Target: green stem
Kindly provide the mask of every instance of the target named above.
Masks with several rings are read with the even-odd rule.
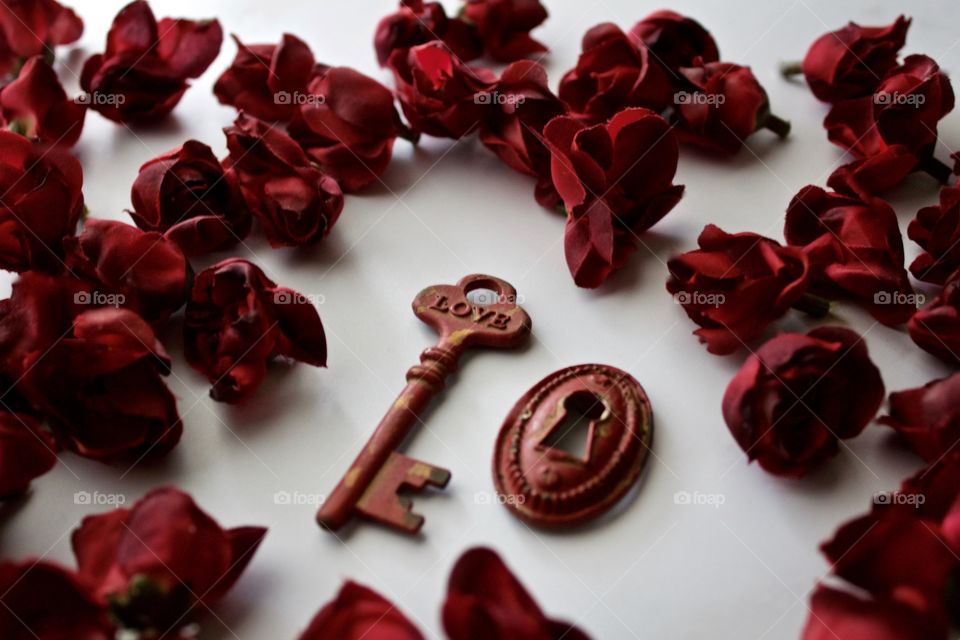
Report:
[[[791,123],[772,114],[768,114],[761,126],[773,132],[780,138],[785,138],[789,135],[791,128]]]
[[[802,312],[815,318],[822,318],[829,314],[831,309],[832,304],[830,300],[806,292],[792,307]]]
[[[782,76],[789,79],[795,76],[803,74],[802,63],[801,61],[789,61],[780,63],[779,69]]]
[[[948,165],[941,161],[931,155],[920,161],[918,169],[928,174],[941,184],[947,184],[950,180],[954,170]]]

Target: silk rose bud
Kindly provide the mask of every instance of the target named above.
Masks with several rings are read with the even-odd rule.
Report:
[[[350,193],[359,191],[378,179],[389,164],[395,139],[400,135],[415,142],[418,136],[402,123],[395,107],[392,92],[375,80],[348,67],[321,68],[307,89],[311,99],[300,107],[289,127],[289,133],[318,165],[323,172],[335,178],[344,191]]]
[[[405,116],[414,130],[433,136],[458,139],[477,129],[490,109],[494,98],[490,93],[496,79],[493,73],[485,69],[468,67],[441,43],[435,41],[407,50],[399,50],[392,54],[389,63],[395,77],[397,94]]]
[[[942,285],[952,273],[960,269],[960,187],[943,187],[940,192],[940,204],[920,209],[908,227],[908,237],[919,245],[924,251],[910,264],[910,271],[918,280]]]
[[[381,19],[376,28],[374,43],[378,61],[381,67],[386,66],[392,54],[396,51],[406,52],[413,47],[436,40],[441,42],[452,51],[457,58],[465,62],[475,59],[482,54],[482,45],[473,26],[456,17],[451,18],[447,16],[443,7],[439,2],[425,2],[421,0],[401,0],[397,11]]]
[[[0,90],[0,115],[10,129],[44,144],[71,147],[76,143],[82,132],[86,111],[85,106],[69,99],[51,65],[40,57],[29,59],[20,71],[18,77]]]
[[[223,162],[230,180],[235,179],[248,208],[259,221],[271,245],[275,247],[308,245],[318,242],[329,234],[343,207],[343,195],[336,181],[315,168],[308,157],[296,142],[280,130],[241,113],[233,126],[225,128],[229,157]]]
[[[803,73],[812,93],[821,101],[833,103],[852,98],[859,98],[872,95],[886,74],[898,64],[898,55],[905,42],[910,20],[901,15],[892,24],[881,27],[865,27],[852,22],[840,29],[820,36],[811,46],[801,64],[785,64],[782,71],[788,76]]]
[[[678,160],[678,146],[669,126],[661,117],[646,109],[625,109],[605,124],[589,126],[571,117],[558,117],[549,122],[542,135],[551,153],[551,173],[553,184],[566,209],[565,254],[570,272],[578,286],[593,288],[603,283],[612,272],[625,264],[628,255],[636,249],[637,237],[651,227],[670,211],[682,197],[684,186],[673,184]]]
[[[57,461],[56,444],[51,435],[30,415],[2,412],[0,416],[0,500],[18,495],[26,491],[33,479],[49,471]]]
[[[307,297],[290,289],[277,286],[256,266],[245,260],[234,258],[219,263],[201,272],[196,276],[186,310],[184,351],[188,362],[196,369],[208,377],[213,386],[210,393],[214,400],[236,403],[248,398],[265,378],[268,361],[277,355],[317,366],[326,366],[326,343],[322,324],[316,309]]]
[[[768,325],[782,316],[804,296],[809,283],[809,266],[806,256],[799,249],[782,246],[774,240],[752,233],[729,234],[714,225],[707,225],[698,238],[700,249],[685,253],[670,260],[668,266],[671,276],[667,283],[667,289],[688,315],[701,328],[694,332],[713,354],[729,354],[747,345],[764,332]]]
[[[81,74],[80,83],[87,95],[89,106],[108,119],[118,122],[154,122],[166,116],[178,103],[189,86],[187,80],[199,77],[218,55],[222,42],[222,31],[218,20],[197,21],[167,18],[157,21],[146,0],[138,0],[126,6],[118,13],[108,34],[105,53],[92,55],[85,63]]]
[[[529,32],[541,24],[547,17],[547,9],[537,0],[467,0],[462,9],[461,15],[466,22],[473,26],[487,56],[498,62],[511,62],[527,57],[546,52],[548,48],[530,36]]]
[[[751,462],[756,460],[764,470],[776,475],[801,477],[837,453],[839,440],[857,436],[874,417],[884,397],[884,386],[878,369],[869,358],[867,348],[861,337],[853,331],[838,327],[820,327],[806,334],[782,334],[768,341],[747,360],[728,386],[723,401],[723,415],[729,429]]]
[[[8,131],[0,131],[0,193],[5,194],[0,205],[0,269],[20,272],[29,270],[56,271],[63,267],[63,237],[73,235],[83,214],[84,204],[82,192],[83,175],[80,163],[66,151],[58,148],[44,149],[21,136]]]
[[[232,175],[228,177],[209,146],[194,140],[188,140],[179,148],[157,157],[144,164],[132,186],[131,197],[134,208],[129,214],[140,229],[162,233],[188,256],[196,256],[227,249],[237,244],[250,232],[251,218]]]
[[[308,45],[292,34],[284,34],[279,45],[263,44],[244,45],[236,36],[232,36],[239,49],[231,65],[216,81],[213,91],[221,104],[229,105],[263,120],[287,120],[299,109],[295,97],[306,95],[307,86],[315,69],[315,59]]]
[[[841,590],[819,585],[811,597],[809,607],[810,612],[802,636],[802,640],[862,640],[931,640],[938,637],[947,640],[945,632],[936,630],[937,624],[928,618],[924,612],[894,599],[883,600],[868,598]],[[887,558],[880,558],[879,562],[886,562]]]
[[[693,19],[669,10],[661,10],[653,13],[635,24],[629,32],[631,38],[641,43],[650,50],[653,58],[670,70],[675,70],[692,65],[699,58],[704,64],[719,61],[719,52],[716,43],[711,35],[703,26]]]
[[[266,533],[266,528],[249,526],[225,529],[199,508],[190,496],[174,488],[166,487],[151,491],[132,506],[86,517],[72,535],[71,542],[77,561],[79,579],[126,629],[147,631],[161,629],[167,634],[189,622],[188,615],[199,607],[206,607],[221,599],[243,573]]]
[[[591,28],[583,37],[580,56],[575,67],[563,75],[557,94],[580,119],[593,123],[603,122],[626,107],[644,107],[660,114],[669,105],[673,89],[667,71],[655,61],[645,46],[638,46],[613,23],[603,23]]]
[[[934,462],[953,450],[960,439],[960,373],[947,378],[933,381],[919,388],[892,393],[889,399],[889,415],[884,416],[878,421],[894,429],[918,455],[928,462]]]
[[[21,0],[16,2],[5,2],[0,5],[0,38],[11,55],[20,58],[45,55],[56,46],[73,43],[79,39],[83,32],[83,22],[72,9],[65,7],[54,0]]]
[[[315,616],[306,630],[299,636],[299,640],[425,640],[420,632],[396,606],[371,589],[349,580],[343,586],[335,598],[324,606]]]
[[[955,365],[960,364],[960,270],[951,275],[947,280],[944,287],[935,299],[919,310],[911,317],[908,326],[910,336],[918,346],[947,363]]]
[[[674,94],[676,120],[678,124],[676,131],[679,141],[724,154],[732,154],[738,151],[749,136],[761,129],[768,129],[783,139],[789,134],[790,124],[771,113],[767,94],[750,69],[736,64],[721,62],[696,64],[678,71],[687,81],[687,86]]]

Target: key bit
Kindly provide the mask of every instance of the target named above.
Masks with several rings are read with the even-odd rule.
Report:
[[[517,303],[516,291],[509,283],[491,276],[476,274],[464,277],[456,285],[435,285],[422,290],[412,302],[414,314],[439,334],[439,342],[421,352],[420,363],[408,369],[406,385],[350,468],[318,511],[317,520],[321,527],[333,531],[342,528],[355,514],[411,534],[418,532],[423,524],[423,517],[412,512],[412,499],[397,493],[402,490],[419,491],[429,485],[443,489],[450,480],[450,471],[401,455],[397,450],[417,423],[433,396],[443,389],[447,376],[455,370],[460,356],[470,347],[512,348],[520,345],[529,337],[532,325],[529,317]],[[495,294],[489,302],[473,303],[467,294],[480,289],[489,290]]]

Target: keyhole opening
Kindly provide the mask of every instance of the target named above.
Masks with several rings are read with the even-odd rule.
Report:
[[[590,452],[590,424],[602,417],[606,409],[606,405],[600,397],[590,391],[577,391],[566,398],[563,404],[565,411],[564,419],[552,429],[542,443],[547,447],[560,450],[574,457],[585,461],[589,460]]]
[[[495,290],[483,287],[469,290],[466,294],[467,300],[471,303],[478,306],[487,306],[501,302],[501,294]]]

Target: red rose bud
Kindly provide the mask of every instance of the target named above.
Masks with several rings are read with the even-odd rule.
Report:
[[[645,107],[659,113],[669,106],[673,90],[668,72],[658,63],[644,46],[638,46],[613,23],[604,23],[591,28],[583,37],[581,54],[575,67],[561,78],[558,94],[574,114],[591,123],[603,122],[626,107]]]
[[[753,233],[728,234],[714,225],[707,225],[698,238],[700,249],[683,254],[670,260],[668,266],[671,276],[667,283],[667,289],[693,322],[702,327],[694,332],[713,354],[731,354],[761,335],[770,324],[782,316],[804,296],[809,282],[809,264],[803,252],[793,247],[785,247],[773,240]]]
[[[655,60],[667,68],[673,70],[691,66],[698,58],[705,64],[719,61],[718,48],[711,34],[693,19],[668,10],[660,10],[649,15],[634,25],[630,32],[631,38],[647,47]]]
[[[45,149],[12,132],[0,130],[0,193],[4,193],[0,207],[0,269],[20,272],[28,270],[56,271],[62,268],[63,247],[62,239],[75,233],[77,225],[83,214],[82,171],[80,163],[65,150],[57,148]]]
[[[733,436],[750,461],[756,460],[765,471],[782,476],[803,476],[837,453],[839,440],[857,436],[874,417],[884,397],[884,387],[879,371],[869,357],[866,345],[858,334],[842,327],[820,327],[806,334],[786,333],[771,339],[746,361],[728,386],[723,401],[724,419]]]
[[[829,192],[812,185],[804,188],[793,198],[787,210],[784,235],[788,244],[803,249],[811,263],[811,293],[830,299],[850,299],[865,307],[877,320],[889,326],[906,322],[916,310],[919,297],[913,291],[905,268],[902,240],[895,213],[889,205],[880,199],[861,200],[851,196]]]
[[[603,283],[613,270],[624,266],[627,257],[636,247],[637,237],[666,215],[682,197],[683,186],[673,184],[678,158],[678,146],[668,124],[652,111],[637,108],[623,110],[606,123],[590,126],[569,117],[554,118],[544,129],[543,138],[551,154],[551,173],[553,184],[566,209],[565,252],[568,266],[576,284],[583,287],[596,287]]]
[[[946,630],[937,631],[933,628],[935,624],[920,611],[906,604],[890,599],[880,600],[863,597],[832,588],[819,585],[811,597],[809,606],[810,612],[800,640],[934,640],[938,638],[947,640]]]
[[[157,22],[146,0],[137,0],[123,8],[115,18],[107,39],[105,52],[91,56],[84,64],[80,80],[87,104],[105,117],[118,122],[154,122],[166,116],[178,103],[189,86],[187,80],[199,77],[218,55],[222,42],[222,31],[218,20],[197,21],[165,18]]]
[[[105,461],[136,459],[146,455],[157,457],[169,451],[178,442],[182,429],[174,398],[161,378],[169,372],[170,360],[149,324],[132,310],[112,307],[89,308],[88,302],[94,296],[82,282],[65,276],[56,278],[28,272],[14,283],[12,296],[0,306],[0,355],[5,373],[17,381],[16,389],[46,420],[59,444],[81,455]]]
[[[252,394],[264,378],[268,361],[277,355],[317,366],[326,366],[326,343],[323,328],[316,308],[307,297],[290,289],[276,286],[258,267],[245,260],[232,257],[203,271],[196,276],[186,311],[184,353],[190,365],[207,376],[213,385],[210,396],[216,400],[231,403],[241,402]]]
[[[802,72],[813,94],[822,101],[832,103],[852,98],[859,98],[872,95],[883,79],[898,63],[898,54],[905,42],[910,20],[901,15],[894,23],[883,27],[864,27],[852,22],[845,27],[823,35],[815,41],[808,51],[801,65],[784,65],[784,74],[788,76]]]
[[[230,248],[246,237],[250,229],[251,217],[233,179],[226,176],[220,163],[207,145],[194,140],[189,140],[180,147],[155,158],[144,164],[132,186],[131,196],[134,210],[129,212],[139,229],[163,233],[188,256],[197,256]]]
[[[41,58],[35,57],[28,60],[21,70],[19,76],[0,90],[0,113],[2,120],[12,130],[45,144],[71,147],[77,142],[82,131],[86,110],[84,106],[68,98],[52,67]]]
[[[869,199],[885,192],[902,182],[918,166],[918,158],[904,145],[883,146],[876,133],[876,128],[871,125],[871,131],[864,134],[869,146],[877,150],[862,158],[837,168],[828,179],[828,186],[836,191],[862,199]]]
[[[920,281],[943,285],[948,277],[960,267],[960,187],[943,187],[940,192],[940,204],[920,209],[908,227],[908,237],[919,245],[924,251],[910,264],[910,272]]]
[[[548,48],[530,36],[529,32],[545,21],[548,15],[546,8],[537,0],[467,0],[461,14],[465,21],[473,26],[486,54],[492,59],[499,62],[510,62],[546,52]]]
[[[63,6],[54,0],[20,0],[0,4],[0,38],[10,53],[21,58],[48,55],[54,46],[73,43],[79,39],[83,31],[83,22],[71,9]]]
[[[72,545],[77,561],[79,579],[125,628],[137,630],[163,630],[166,634],[187,623],[189,614],[199,606],[209,606],[222,598],[242,574],[266,533],[266,528],[252,526],[224,529],[196,505],[190,496],[172,487],[153,490],[130,507],[86,517],[72,535]]]
[[[105,610],[94,601],[73,573],[53,563],[41,560],[13,561],[0,561],[0,591],[3,595],[3,605],[0,609],[0,636],[6,640],[113,640],[117,633]]]
[[[423,640],[424,636],[419,631],[393,604],[371,589],[351,581],[347,581],[333,600],[327,604],[319,611],[305,631],[299,636],[299,640]]]
[[[433,41],[438,40],[448,47],[459,60],[466,62],[481,56],[483,47],[474,27],[457,18],[448,18],[440,2],[423,2],[423,0],[401,0],[399,8],[396,12],[381,19],[376,28],[374,44],[380,66],[386,66],[392,54],[396,51],[406,52],[413,47]]]
[[[278,45],[264,44],[244,45],[236,36],[232,36],[239,49],[231,65],[216,81],[213,91],[221,104],[229,105],[263,120],[288,120],[297,111],[299,99],[307,97],[307,86],[315,69],[315,59],[308,45],[298,38],[290,34],[285,34]]]
[[[343,207],[343,195],[336,181],[315,168],[309,158],[294,140],[280,130],[241,113],[233,126],[224,129],[230,156],[223,162],[230,180],[236,180],[248,208],[260,222],[271,246],[299,246],[318,242],[329,234]]]
[[[760,129],[769,129],[782,138],[788,136],[790,124],[770,113],[769,101],[766,93],[749,68],[730,63],[712,62],[678,70],[688,83],[688,87],[674,93],[675,115],[678,123],[677,134],[680,141],[721,153],[730,154],[736,153],[748,137]]]
[[[960,364],[960,270],[948,278],[943,289],[935,299],[919,310],[911,317],[908,326],[909,333],[914,342],[923,349],[950,364]]]
[[[571,624],[547,618],[535,601],[494,551],[484,548],[473,548],[462,555],[452,570],[448,583],[447,596],[443,606],[443,625],[449,640],[483,640],[491,638],[523,638],[527,640],[553,640],[559,638],[574,640],[590,640],[586,634]]]
[[[920,388],[911,389],[890,394],[889,405],[889,414],[878,421],[893,428],[919,456],[928,462],[934,462],[953,450],[960,439],[960,373],[947,378],[933,381]]]
[[[289,128],[289,133],[319,166],[321,170],[334,178],[346,192],[357,192],[377,180],[389,164],[395,139],[399,135],[416,140],[416,135],[409,131],[401,121],[396,109],[391,91],[375,80],[347,67],[324,68],[310,83],[308,91],[310,99],[300,106]]]
[[[553,187],[550,174],[550,154],[542,141],[541,135],[544,127],[552,118],[565,114],[565,105],[549,90],[546,70],[538,63],[530,61],[518,61],[507,67],[497,82],[493,95],[498,96],[494,108],[481,125],[480,140],[506,164],[514,170],[537,178],[536,198],[541,205],[548,208],[555,208],[559,203],[559,197]]]
[[[88,219],[80,235],[64,239],[66,254],[66,264],[72,275],[88,285],[77,297],[77,302],[93,307],[102,306],[122,307],[134,311],[156,327],[163,325],[186,302],[189,264],[178,247],[158,233],[142,231],[130,225],[115,221]]]
[[[42,428],[34,418],[26,414],[0,413],[0,499],[16,496],[26,491],[33,479],[49,471],[54,465],[57,459],[55,441],[47,431]]]
[[[389,61],[397,85],[397,95],[404,113],[414,130],[433,136],[457,139],[471,133],[485,118],[495,98],[491,93],[497,77],[487,69],[468,67],[440,42],[435,41],[406,50],[395,51]]]

